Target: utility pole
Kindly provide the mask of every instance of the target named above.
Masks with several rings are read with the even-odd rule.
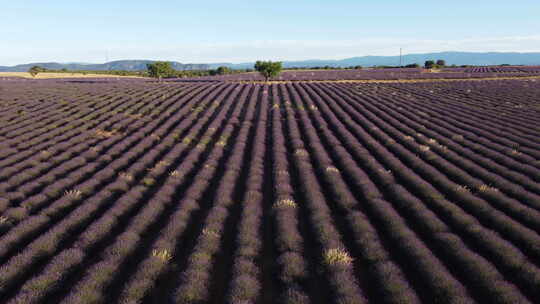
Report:
[[[404,66],[402,64],[402,48],[400,48],[400,65],[399,63],[400,67]]]
[[[109,51],[107,48],[106,53],[106,60],[107,70],[111,69],[109,67],[109,63],[108,65],[109,61]]]

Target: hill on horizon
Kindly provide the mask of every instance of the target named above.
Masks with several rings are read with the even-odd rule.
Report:
[[[436,53],[408,54],[402,56],[402,65],[417,63],[422,65],[427,60],[435,60],[442,59],[446,61],[447,65],[498,65],[502,64],[519,65],[540,65],[540,52],[519,53],[515,52],[440,52]],[[0,66],[0,72],[25,72],[32,66],[37,65],[49,69],[58,70],[62,69],[75,70],[103,71],[106,70],[120,70],[133,71],[146,70],[146,64],[155,60],[118,60],[100,64],[72,63],[59,63],[55,62],[22,64],[13,66]],[[309,68],[326,66],[335,67],[363,66],[365,67],[372,66],[397,66],[400,62],[399,56],[362,56],[336,60],[326,60],[320,59],[293,61],[283,61],[284,68],[299,67]],[[214,69],[220,66],[224,66],[235,69],[242,69],[253,68],[253,62],[237,63],[217,63],[185,64],[174,61],[170,61],[174,69],[179,70],[199,70]]]
[[[80,70],[97,71],[116,70],[133,71],[146,70],[146,64],[154,62],[156,60],[118,60],[101,64],[81,63],[60,63],[54,62],[21,64],[14,66],[0,66],[0,72],[25,72],[33,66],[39,66],[47,69],[56,70],[66,69],[69,70]],[[173,68],[177,70],[201,70],[210,69],[209,65],[205,64],[183,64],[175,61],[171,61]]]

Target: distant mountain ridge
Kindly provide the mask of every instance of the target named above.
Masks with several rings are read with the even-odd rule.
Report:
[[[147,70],[146,65],[156,61],[150,60],[118,60],[100,64],[72,63],[58,63],[54,62],[42,63],[36,63],[22,64],[10,67],[4,66],[0,66],[0,72],[25,72],[33,66],[39,66],[47,69],[58,70],[64,69],[73,70],[85,70],[94,71],[119,70],[132,71]],[[184,64],[177,62],[171,61],[173,68],[177,70],[205,70],[211,68],[206,64]]]
[[[515,52],[437,52],[439,53],[407,54],[402,56],[402,64],[404,65],[417,63],[423,65],[426,60],[436,60],[441,59],[445,60],[447,65],[498,65],[502,64],[519,65],[540,65],[540,52],[519,53]],[[398,66],[400,62],[400,56],[364,56],[360,57],[355,57],[338,60],[322,60],[318,59],[298,61],[283,61],[284,67],[320,67],[324,66],[337,67],[362,66],[366,67],[371,66]],[[218,66],[225,66],[238,69],[243,68],[252,68],[254,63],[241,63],[237,64],[225,63],[209,64],[212,69]]]
[[[520,65],[540,65],[540,52],[516,53],[518,52],[441,52],[437,53],[411,54],[402,55],[402,65],[417,63],[422,65],[427,60],[435,60],[442,59],[446,61],[447,65],[497,65],[501,64]],[[5,66],[0,66],[0,72],[21,72],[26,71],[32,66],[37,65],[49,69],[54,69],[59,70],[64,68],[70,70],[124,70],[129,71],[146,70],[146,64],[155,61],[149,60],[120,60],[99,64],[63,63],[50,62],[48,63],[35,63],[23,64],[9,67]],[[383,66],[381,65],[394,66],[399,65],[400,61],[399,56],[363,56],[336,60],[322,60],[284,61],[283,65],[288,68],[293,67],[306,67],[304,68],[327,66],[333,67],[364,66]],[[240,69],[253,68],[253,62],[237,63],[184,64],[179,62],[171,61],[174,69],[181,70],[199,70],[214,69],[220,66],[224,66],[235,69]]]

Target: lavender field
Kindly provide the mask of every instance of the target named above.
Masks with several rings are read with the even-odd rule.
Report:
[[[445,68],[437,69],[432,71],[421,68],[396,68],[374,69],[367,68],[360,70],[355,69],[341,70],[287,70],[273,80],[282,81],[316,81],[339,80],[403,80],[462,79],[496,78],[519,77],[536,77],[540,76],[540,66],[477,66],[479,67],[461,68]],[[201,77],[195,79],[234,81],[262,81],[265,79],[257,73],[242,73],[228,75]]]
[[[540,79],[527,79],[406,83],[298,82],[264,84],[211,81],[158,83],[140,79],[120,80],[6,80],[0,80],[0,303],[371,303],[540,303]],[[463,70],[450,75],[501,74],[538,75],[539,69],[519,71]],[[329,73],[319,76],[295,72],[294,80],[357,78]],[[212,79],[253,80],[244,74]],[[437,78],[451,73],[424,74]]]

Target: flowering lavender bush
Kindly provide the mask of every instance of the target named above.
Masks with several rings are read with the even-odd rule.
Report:
[[[538,67],[478,67],[427,72],[421,69],[285,71],[278,78],[284,82],[262,83],[256,74],[239,74],[157,83],[142,79],[69,82],[65,80],[1,80],[0,140],[0,303],[17,303],[536,303],[540,301],[540,162],[540,125]],[[374,79],[383,82],[340,81]]]

